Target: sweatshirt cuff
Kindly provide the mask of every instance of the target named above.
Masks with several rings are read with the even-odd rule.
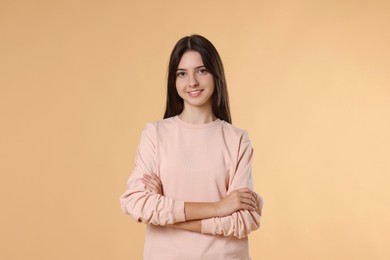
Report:
[[[210,219],[202,219],[201,222],[201,233],[206,234],[211,234],[215,235],[214,229],[213,226],[214,222],[213,218],[208,218]]]
[[[184,201],[174,201],[174,206],[173,213],[175,221],[176,222],[184,222],[185,220],[184,203]]]

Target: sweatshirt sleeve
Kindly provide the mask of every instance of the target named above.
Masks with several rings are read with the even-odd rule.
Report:
[[[135,166],[132,173],[127,182],[127,189],[120,199],[122,209],[125,213],[130,215],[139,222],[163,226],[169,224],[173,224],[177,222],[181,222],[185,220],[184,209],[184,202],[174,200],[171,198],[167,197],[147,191],[142,181],[144,174],[157,173],[156,158],[157,158],[156,125],[152,123],[148,123],[142,133],[140,143],[138,146],[135,162]]]
[[[234,236],[238,238],[243,238],[248,236],[251,231],[257,230],[260,226],[260,215],[255,211],[241,210],[224,217],[216,217],[202,220],[202,233],[207,234],[229,236]],[[253,191],[252,163],[253,153],[253,149],[246,131],[240,139],[236,168],[229,181],[228,194],[234,190],[241,188],[249,188]],[[259,206],[262,207],[263,201],[259,194],[257,197]]]

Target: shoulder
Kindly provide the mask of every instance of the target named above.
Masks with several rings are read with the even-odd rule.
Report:
[[[175,119],[175,117],[168,117],[170,118],[161,119],[159,120],[146,123],[146,127],[147,129],[157,131],[157,129],[159,129],[167,127],[176,125],[177,123]]]
[[[237,127],[225,121],[222,121],[221,119],[221,123],[223,131],[225,134],[232,138],[237,138],[241,141],[239,142],[249,142],[250,140],[248,132],[245,130]]]
[[[143,133],[152,135],[156,135],[158,129],[162,129],[177,124],[173,117],[169,117],[171,118],[162,119],[155,121],[153,121],[147,122],[143,130]]]

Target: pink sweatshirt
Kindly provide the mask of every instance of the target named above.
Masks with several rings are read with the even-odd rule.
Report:
[[[260,224],[260,216],[255,212],[244,210],[238,211],[228,216],[211,218],[202,220],[202,233],[198,233],[165,227],[165,225],[185,221],[184,202],[212,202],[219,201],[232,191],[240,188],[247,187],[253,190],[253,183],[251,167],[253,151],[249,138],[246,132],[237,128],[226,122],[218,119],[209,123],[198,125],[186,123],[177,116],[147,124],[142,134],[137,154],[135,167],[128,181],[128,187],[125,193],[120,198],[123,211],[138,221],[147,224],[144,252],[144,260],[193,260],[197,259],[224,260],[234,259],[241,260],[249,259],[248,236],[250,232],[259,228]],[[141,180],[144,173],[154,173],[158,175],[163,185],[163,195],[147,192]]]

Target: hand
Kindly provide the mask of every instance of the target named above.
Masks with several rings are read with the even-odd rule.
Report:
[[[257,196],[256,193],[247,188],[242,188],[233,191],[220,201],[216,203],[217,207],[217,213],[220,217],[229,215],[239,210],[259,211],[258,210]],[[260,211],[261,214],[261,208]]]
[[[145,185],[146,186],[146,190],[150,191],[150,192],[158,194],[163,195],[163,190],[161,181],[157,175],[153,173],[149,174],[144,174],[143,177],[142,181]]]

